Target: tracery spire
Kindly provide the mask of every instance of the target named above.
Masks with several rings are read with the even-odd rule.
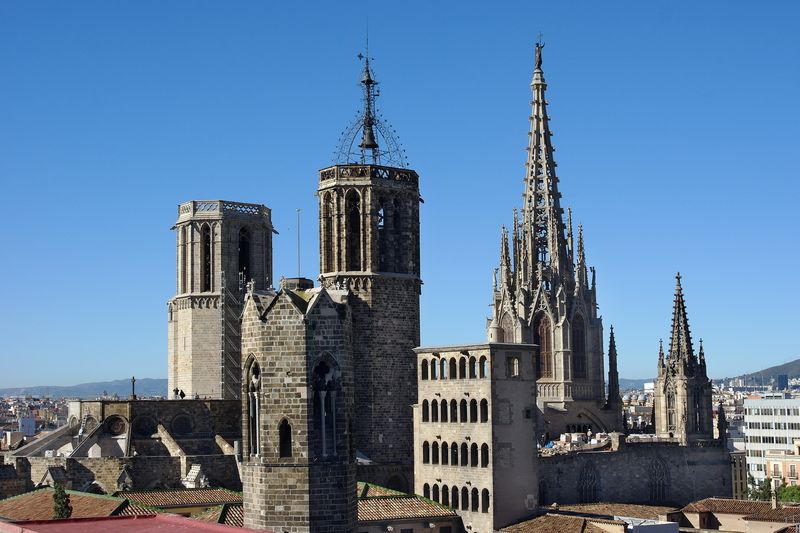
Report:
[[[676,275],[676,283],[672,323],[672,330],[669,348],[668,359],[682,361],[680,362],[691,364],[695,363],[688,321],[681,283],[681,276],[679,272]]]
[[[617,362],[617,353],[613,325],[610,326],[608,360],[609,358],[608,383],[608,404],[613,404],[613,402],[621,403]]]
[[[524,217],[528,225],[533,243],[528,252],[531,256],[529,263],[534,271],[538,270],[538,263],[542,263],[542,271],[544,276],[554,283],[569,281],[575,278],[571,277],[572,263],[567,254],[567,245],[557,177],[547,111],[545,93],[547,87],[542,68],[542,50],[545,44],[541,41],[536,43],[535,51],[536,55],[535,68],[531,84],[532,94],[527,165],[526,165]]]

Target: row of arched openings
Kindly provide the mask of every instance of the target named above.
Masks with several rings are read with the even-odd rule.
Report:
[[[248,370],[247,393],[247,412],[248,430],[247,434],[248,454],[252,456],[260,456],[261,444],[261,391],[262,377],[259,362],[253,361]],[[284,458],[292,457],[292,436],[291,425],[287,419],[283,417],[278,426],[278,449],[279,457]]]
[[[441,487],[437,484],[430,485],[426,483],[423,486],[423,496],[436,502],[450,507],[457,510],[488,513],[490,508],[490,495],[488,489],[484,489],[480,491],[476,488],[472,488],[471,492],[467,487],[459,488],[455,486],[442,485]]]
[[[213,252],[213,231],[210,224],[202,224],[200,231],[200,268],[201,292],[206,292],[214,290],[213,274],[214,270],[213,265],[214,261]],[[250,232],[245,226],[239,229],[237,244],[237,271],[241,282],[246,282],[252,279],[251,266],[251,237]],[[186,292],[186,246],[186,239],[185,228],[182,228],[183,245],[181,249],[181,291]]]
[[[488,402],[485,398],[478,402],[475,398],[469,401],[462,399],[459,403],[454,399],[449,401],[445,399],[439,400],[434,399],[430,402],[427,400],[423,400],[421,407],[422,422],[436,422],[467,423],[488,422],[489,415]]]
[[[490,458],[489,445],[484,443],[479,447],[477,443],[468,444],[464,442],[460,446],[454,442],[450,444],[444,442],[440,444],[436,441],[431,443],[424,441],[422,445],[422,460],[423,464],[437,464],[453,466],[465,466],[485,468],[489,466]]]
[[[420,364],[420,374],[422,380],[427,380],[466,379],[485,378],[489,377],[489,364],[487,359],[484,355],[478,359],[473,356],[468,357],[462,356],[457,359],[454,357],[448,358],[443,358],[423,359]]]

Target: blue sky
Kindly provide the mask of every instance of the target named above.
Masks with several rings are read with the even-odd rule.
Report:
[[[422,340],[425,345],[484,340],[492,269],[498,259],[500,229],[521,201],[533,49],[538,31],[545,35],[544,64],[563,202],[584,226],[588,261],[597,268],[600,311],[606,328],[615,325],[622,377],[653,376],[659,337],[668,337],[675,271],[682,271],[692,335],[703,338],[712,376],[734,375],[800,357],[796,332],[799,169],[800,7],[790,2],[668,2],[418,2],[364,3],[212,2],[0,2],[0,179],[3,203],[0,328],[2,336],[0,386],[76,383],[129,376],[166,377],[166,301],[174,292],[174,224],[177,203],[191,199],[225,199],[263,203],[272,208],[278,235],[274,246],[275,276],[296,274],[295,209],[302,209],[302,274],[315,279],[318,269],[315,187],[318,169],[329,165],[339,134],[359,107],[358,76],[367,16],[376,77],[383,83],[380,107],[395,128],[422,183]]]

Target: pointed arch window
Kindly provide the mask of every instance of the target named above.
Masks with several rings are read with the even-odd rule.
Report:
[[[505,313],[502,317],[500,322],[501,332],[501,337],[500,342],[510,343],[514,343],[514,330],[512,321],[511,317],[509,313]]]
[[[649,473],[649,478],[648,482],[650,495],[650,502],[657,503],[662,502],[666,502],[668,497],[668,488],[669,480],[667,468],[661,460],[657,459],[653,459],[650,464]]]
[[[573,377],[577,379],[585,379],[587,376],[586,338],[585,328],[583,319],[580,315],[576,315],[573,322],[572,333],[572,359]]]
[[[586,461],[581,471],[579,481],[579,495],[580,503],[593,503],[598,501],[598,487],[599,483],[597,471],[592,462]]]
[[[179,242],[180,264],[179,266],[180,280],[179,294],[188,292],[187,275],[188,268],[187,261],[187,251],[188,247],[187,238],[187,230],[186,226],[180,227]]]
[[[247,389],[248,391],[248,454],[252,456],[259,456],[260,444],[260,411],[261,373],[259,363],[253,360],[248,371]]]
[[[279,425],[279,454],[281,458],[288,458],[292,457],[292,443],[291,426],[286,418],[284,418]]]
[[[537,326],[534,330],[534,343],[539,346],[539,357],[537,363],[537,378],[553,378],[553,352],[552,347],[553,345],[551,324],[548,316],[542,315],[538,322]]]
[[[204,224],[201,229],[201,287],[201,292],[207,292],[212,290],[212,239],[211,228],[208,224]]]
[[[671,432],[675,432],[677,427],[676,398],[676,392],[673,386],[668,386],[666,392],[667,423],[667,431]]]
[[[316,452],[324,457],[337,454],[337,439],[338,435],[337,426],[337,395],[341,388],[341,374],[335,362],[329,357],[316,363],[312,373],[313,405],[314,427],[316,434],[313,439]]]
[[[351,271],[362,271],[361,262],[361,205],[360,198],[357,192],[351,190],[347,193],[345,202],[346,206],[346,270]]]
[[[403,234],[403,218],[402,205],[399,199],[395,198],[392,203],[392,234],[396,240],[396,244],[393,248],[394,256],[394,260],[393,271],[403,273],[407,271],[406,265],[405,242],[402,238]]]
[[[333,195],[327,192],[323,197],[322,204],[322,215],[321,219],[322,227],[322,243],[321,241],[323,270],[325,272],[331,272],[337,270],[334,261],[334,234],[333,230],[335,222],[334,212]]]
[[[252,279],[250,261],[251,252],[250,248],[250,234],[247,228],[244,227],[239,230],[238,251],[238,269],[240,280],[246,282]]]

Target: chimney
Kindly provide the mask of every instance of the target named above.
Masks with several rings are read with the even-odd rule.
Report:
[[[773,510],[778,509],[778,486],[779,480],[773,480],[773,484],[771,494],[771,506]]]

